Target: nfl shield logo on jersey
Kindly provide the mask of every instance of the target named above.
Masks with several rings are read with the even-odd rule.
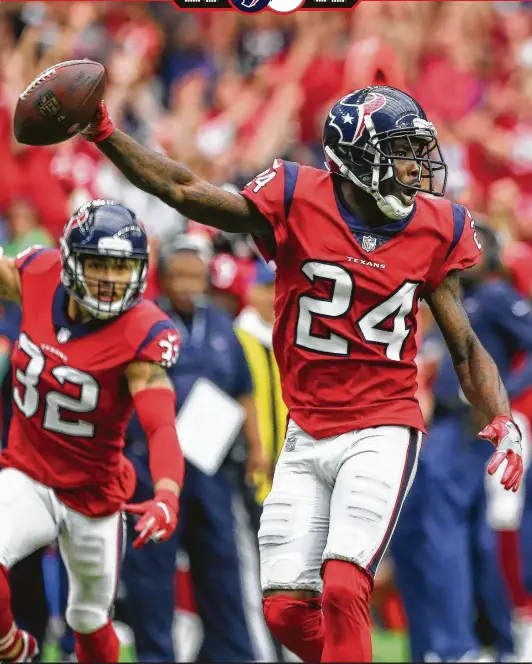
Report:
[[[374,237],[365,235],[362,239],[362,247],[367,253],[371,252],[375,250],[377,246],[377,239]]]
[[[62,344],[66,343],[69,339],[71,335],[71,331],[69,329],[62,327],[57,333],[57,339],[58,343]]]

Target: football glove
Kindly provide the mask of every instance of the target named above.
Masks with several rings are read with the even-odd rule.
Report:
[[[133,543],[133,548],[138,549],[145,545],[149,540],[156,541],[164,541],[169,539],[176,529],[178,519],[179,505],[179,497],[173,492],[167,489],[162,489],[158,491],[153,499],[137,504],[127,504],[122,508],[125,512],[136,515],[141,517],[135,525],[135,531],[139,534]]]
[[[488,440],[494,444],[496,449],[488,464],[487,470],[490,475],[494,475],[505,459],[507,463],[501,479],[501,484],[508,490],[517,491],[520,485],[524,471],[522,458],[521,435],[517,425],[508,417],[499,415],[478,434],[479,438]]]
[[[111,120],[107,109],[103,100],[99,105],[98,109],[93,119],[85,129],[80,134],[88,141],[97,143],[106,139],[114,132],[115,127]]]

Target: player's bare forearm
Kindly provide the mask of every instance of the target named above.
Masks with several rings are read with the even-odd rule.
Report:
[[[257,410],[253,396],[249,395],[242,395],[237,399],[243,407],[245,411],[245,417],[243,425],[243,430],[247,440],[249,448],[249,452],[247,462],[247,468],[246,479],[251,485],[254,473],[262,473],[269,477],[272,475],[272,465],[264,453],[261,442],[258,424]]]
[[[17,302],[21,302],[21,288],[20,275],[15,265],[14,261],[0,254],[0,297],[9,300]]]
[[[174,391],[173,385],[168,376],[164,368],[155,363],[147,361],[140,361],[136,362],[132,362],[126,367],[125,376],[128,383],[129,392],[132,396],[138,392],[146,389],[165,388]]]
[[[267,237],[272,234],[271,226],[252,203],[242,196],[228,192],[197,177],[184,166],[156,152],[142,146],[126,134],[116,129],[108,138],[95,145],[109,158],[131,183],[144,191],[157,197],[170,206],[176,209],[187,218],[216,227],[229,232],[242,232]]]
[[[243,395],[237,399],[244,409],[245,415],[243,426],[244,433],[247,439],[250,449],[254,451],[260,451],[262,448],[259,431],[257,413],[255,403],[252,395]]]
[[[490,421],[497,415],[505,415],[511,418],[511,410],[508,396],[495,363],[480,342],[473,330],[466,312],[462,305],[460,297],[460,288],[458,272],[451,272],[442,283],[427,299],[435,319],[443,335],[452,357],[456,372],[467,400]]]
[[[116,129],[110,137],[96,145],[135,186],[164,200],[176,198],[168,203],[176,202],[179,195],[179,188],[191,185],[194,181],[194,175],[184,167],[163,155],[142,146],[122,131]]]
[[[505,415],[511,418],[511,409],[508,396],[497,367],[491,356],[487,352],[476,336],[471,340],[469,352],[467,359],[454,366],[465,396],[472,405],[486,417],[484,425],[492,421],[496,415]]]

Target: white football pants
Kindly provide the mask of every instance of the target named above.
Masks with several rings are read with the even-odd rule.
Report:
[[[90,518],[67,507],[59,501],[53,490],[37,482],[18,470],[8,468],[0,472],[0,563],[9,568],[36,550],[51,543],[58,538],[60,550],[68,575],[69,590],[66,620],[70,627],[79,633],[92,633],[108,622],[114,601],[125,540],[123,516],[119,513],[103,518]]]
[[[351,561],[374,575],[392,536],[402,505],[414,479],[422,436],[419,431],[401,426],[382,426],[359,430],[319,440],[313,438],[290,419],[283,448],[275,470],[272,488],[264,503],[259,533],[261,564],[261,583],[263,590],[281,589],[322,591],[321,565],[325,560],[332,559]]]

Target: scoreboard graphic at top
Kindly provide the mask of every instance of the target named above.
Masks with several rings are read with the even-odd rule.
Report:
[[[300,9],[305,10],[325,10],[329,9],[340,10],[344,9],[346,10],[353,9],[359,0],[172,0],[181,9],[191,10],[196,9],[208,10],[222,9],[226,10],[235,9],[241,12],[251,14],[260,12],[267,9],[271,10],[277,13],[286,14],[293,12]]]

